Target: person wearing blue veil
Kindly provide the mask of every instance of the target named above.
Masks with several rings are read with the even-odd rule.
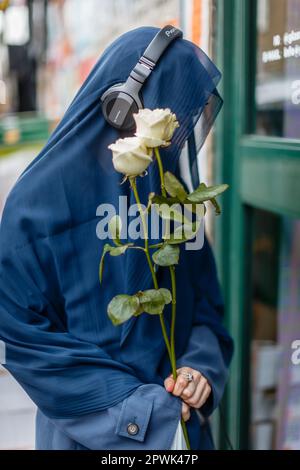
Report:
[[[22,174],[8,196],[0,227],[0,338],[6,345],[6,367],[37,405],[36,449],[142,449],[170,449],[182,411],[182,395],[167,392],[164,382],[170,373],[170,366],[160,327],[158,316],[143,315],[132,318],[119,327],[113,326],[107,314],[107,304],[117,293],[132,293],[151,287],[151,277],[138,250],[132,250],[123,257],[112,258],[106,265],[103,282],[100,287],[98,273],[100,256],[105,242],[97,237],[97,207],[104,202],[117,207],[119,198],[130,194],[128,183],[120,184],[122,176],[114,170],[108,145],[127,133],[117,131],[106,122],[102,113],[100,97],[112,84],[124,82],[142,54],[157,32],[157,28],[143,27],[124,33],[106,49],[86,80],[42,151]],[[182,251],[180,263],[177,268],[178,296],[177,302],[176,347],[178,367],[190,367],[208,382],[211,392],[198,411],[191,406],[187,426],[192,449],[211,449],[213,445],[208,419],[222,398],[233,350],[232,340],[222,325],[223,303],[211,249],[206,239],[200,251]],[[189,145],[191,174],[195,174],[196,157],[222,105],[222,100],[216,88],[220,78],[219,71],[201,49],[187,40],[177,39],[168,49],[143,88],[143,99],[145,108],[170,108],[180,123],[170,146],[161,151],[165,169],[180,175],[179,158],[185,145],[193,137],[193,144]],[[156,165],[150,165],[148,175],[138,179],[138,188],[142,202],[146,203],[149,192],[159,190],[159,177]],[[158,271],[161,285],[169,286],[168,270]],[[170,328],[170,312],[167,306],[164,320]]]

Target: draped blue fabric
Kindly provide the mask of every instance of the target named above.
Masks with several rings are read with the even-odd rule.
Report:
[[[46,416],[53,418],[67,418],[105,410],[129,396],[136,388],[145,383],[162,383],[163,376],[169,369],[158,318],[144,314],[118,327],[113,327],[106,313],[108,303],[115,294],[132,293],[151,286],[151,277],[142,254],[134,249],[122,257],[106,259],[103,284],[99,285],[98,268],[104,241],[95,236],[98,218],[95,211],[101,203],[109,203],[117,207],[119,195],[131,195],[128,183],[120,185],[122,176],[114,171],[110,152],[107,147],[121,135],[106,123],[101,112],[100,97],[109,86],[124,81],[158,29],[150,27],[137,29],[123,35],[105,50],[42,151],[23,173],[9,195],[2,218],[0,230],[0,339],[6,343],[6,366]],[[180,39],[174,42],[163,56],[144,88],[143,95],[145,108],[168,107],[177,115],[180,125],[169,148],[161,151],[165,169],[176,171],[181,149],[194,128],[199,150],[223,102],[216,89],[221,74],[204,52],[188,41]],[[210,249],[207,243],[199,253],[181,251],[181,263],[178,267],[178,315],[176,347],[178,356],[184,353],[195,317],[198,324],[208,324],[219,340],[224,352],[224,361],[229,364],[232,351],[231,342],[221,323],[223,308]],[[137,179],[142,202],[147,203],[148,192],[160,190],[157,166],[152,164],[146,177]],[[166,285],[169,281],[164,274],[159,274]],[[166,321],[169,327],[170,312],[167,308]],[[212,269],[212,276],[205,276]]]

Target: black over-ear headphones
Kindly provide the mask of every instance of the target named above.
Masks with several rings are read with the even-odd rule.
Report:
[[[102,109],[104,117],[109,124],[117,129],[128,131],[133,129],[135,125],[133,114],[143,107],[143,103],[141,93],[141,89],[147,79],[153,70],[163,53],[174,40],[182,37],[182,31],[171,25],[167,25],[159,31],[150,43],[130,74],[126,82],[113,85],[101,96]]]

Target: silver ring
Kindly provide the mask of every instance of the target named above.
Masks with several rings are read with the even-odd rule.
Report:
[[[181,372],[181,375],[183,375],[185,379],[189,382],[192,382],[194,380],[193,375],[192,373],[188,372]]]

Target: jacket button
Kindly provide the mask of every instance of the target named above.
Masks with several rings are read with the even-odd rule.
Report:
[[[127,427],[127,430],[128,434],[133,436],[138,434],[139,430],[139,426],[135,423],[129,423]]]

